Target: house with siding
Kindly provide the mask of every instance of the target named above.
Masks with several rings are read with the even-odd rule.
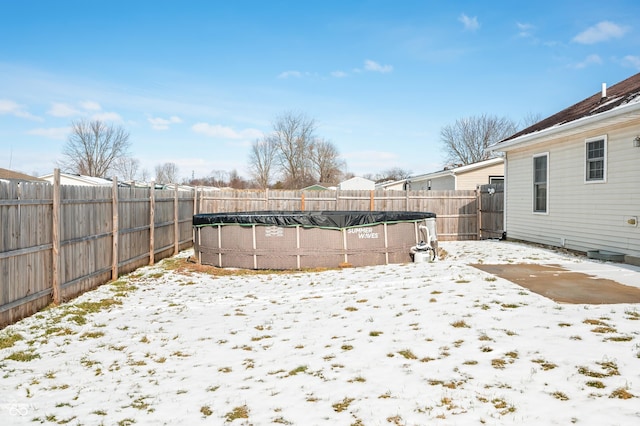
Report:
[[[42,179],[35,177],[19,172],[7,169],[0,168],[0,180],[4,180],[18,182],[45,182]]]
[[[359,177],[353,177],[338,184],[338,190],[371,190],[375,189],[375,182],[365,178]]]
[[[505,227],[508,238],[561,247],[588,253],[621,253],[630,264],[640,261],[640,152],[640,73],[608,88],[605,83],[597,93],[495,144],[491,149],[505,153]]]
[[[60,184],[63,185],[90,186],[109,186],[113,184],[111,180],[109,180],[97,177],[87,176],[74,174],[64,173],[60,173]],[[41,179],[53,183],[54,177],[54,173],[50,173],[39,177]]]
[[[446,168],[444,170],[412,177],[406,180],[404,189],[411,190],[474,190],[480,185],[504,182],[504,158],[498,157],[466,165]]]

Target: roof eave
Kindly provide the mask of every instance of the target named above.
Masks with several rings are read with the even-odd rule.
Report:
[[[555,136],[565,133],[569,134],[577,129],[580,129],[590,125],[598,124],[604,121],[614,119],[624,115],[640,113],[640,102],[635,102],[630,104],[609,110],[598,114],[585,117],[560,125],[551,127],[537,132],[526,134],[514,139],[503,142],[498,142],[488,148],[494,151],[505,152],[518,147],[522,147],[551,139]]]

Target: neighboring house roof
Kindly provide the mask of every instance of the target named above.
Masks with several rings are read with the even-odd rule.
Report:
[[[601,91],[547,118],[495,144],[490,148],[498,150],[547,137],[551,137],[560,133],[583,131],[590,126],[595,127],[609,122],[614,123],[619,115],[631,113],[640,116],[640,72],[608,88],[604,85]]]
[[[61,184],[72,185],[83,185],[96,186],[111,185],[113,184],[111,180],[104,179],[102,178],[89,176],[68,174],[69,173],[60,173],[60,178]],[[53,179],[54,173],[49,174],[39,177],[42,179],[53,183]]]
[[[22,173],[8,169],[0,168],[0,179],[7,180],[17,181],[30,182],[44,182],[44,180],[39,178],[35,177]]]
[[[501,157],[494,158],[470,164],[452,168],[426,174],[414,176],[407,180],[414,181],[418,181],[437,178],[447,176],[454,176],[460,174],[465,173],[486,167],[493,166],[504,162],[504,159]]]
[[[404,185],[407,180],[408,179],[404,179],[400,180],[394,181],[393,180],[376,183],[375,186],[376,189],[383,189],[388,190],[386,189],[397,190],[404,190]]]
[[[375,182],[371,180],[365,178],[359,177],[353,177],[338,184],[338,189],[344,189],[348,190],[352,189],[359,190],[371,190],[375,189]]]
[[[328,188],[322,185],[318,184],[314,184],[314,185],[309,186],[302,189],[303,191],[320,190],[328,190]]]

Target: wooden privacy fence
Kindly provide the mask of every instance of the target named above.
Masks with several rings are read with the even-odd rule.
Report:
[[[198,211],[206,213],[256,211],[272,210],[277,211],[301,210],[306,211],[420,211],[437,213],[437,231],[439,240],[466,240],[479,238],[479,225],[478,192],[474,190],[406,191],[374,190],[281,191],[277,190],[249,191],[222,191],[203,191],[198,194]]]
[[[0,328],[36,312],[52,302],[59,303],[116,278],[121,274],[130,272],[143,265],[153,264],[155,260],[176,254],[181,250],[192,245],[192,219],[195,201],[194,191],[162,190],[139,188],[119,187],[115,181],[112,187],[67,186],[59,184],[59,173],[55,173],[53,185],[46,183],[21,183],[0,181]]]
[[[59,171],[55,172],[53,185],[46,183],[20,183],[0,181],[0,328],[36,312],[52,302],[59,303],[161,258],[173,255],[192,245],[192,216],[196,213],[259,211],[271,210],[282,211],[302,210],[307,211],[343,210],[370,211],[421,211],[437,213],[437,233],[440,240],[465,240],[492,237],[490,230],[502,230],[502,190],[489,195],[486,189],[455,191],[361,191],[355,190],[333,191],[246,191],[197,189],[188,191],[119,187],[115,181],[112,187],[88,187],[59,185]]]
[[[478,208],[479,210],[478,219],[479,239],[502,238],[506,236],[504,225],[504,184],[491,184],[489,185],[483,185],[478,188]]]

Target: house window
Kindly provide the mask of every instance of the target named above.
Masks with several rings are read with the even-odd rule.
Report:
[[[533,156],[533,211],[537,213],[547,213],[548,195],[548,153]]]
[[[597,137],[599,138],[587,139],[585,145],[586,149],[585,153],[586,157],[585,170],[585,180],[588,182],[604,182],[606,179],[606,137]]]

